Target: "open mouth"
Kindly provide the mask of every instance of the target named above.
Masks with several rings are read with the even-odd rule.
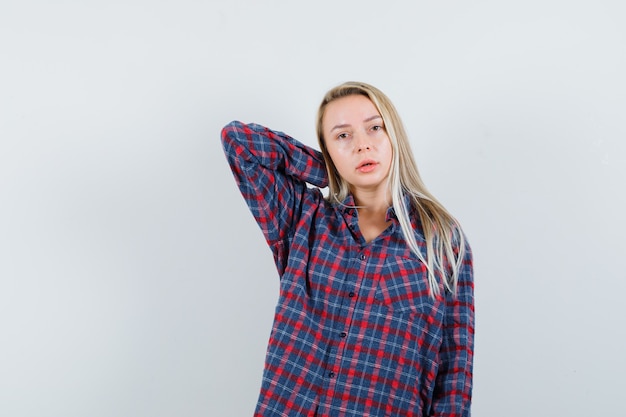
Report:
[[[366,160],[362,162],[357,166],[357,170],[362,170],[360,171],[366,170],[370,170],[374,168],[377,164],[375,161],[371,160]]]

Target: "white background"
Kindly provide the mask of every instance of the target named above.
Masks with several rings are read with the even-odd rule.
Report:
[[[313,117],[326,90],[348,79],[373,83],[389,95],[405,121],[423,177],[431,189],[462,222],[475,252],[477,322],[473,414],[479,417],[625,416],[626,328],[624,307],[626,235],[626,5],[622,0],[332,1],[36,1],[2,0],[0,12],[0,415],[9,417],[228,416],[253,415],[278,286],[271,254],[236,188],[219,143],[220,128],[232,119],[266,124],[315,146]]]

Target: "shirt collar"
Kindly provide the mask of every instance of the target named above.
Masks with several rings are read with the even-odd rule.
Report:
[[[398,219],[396,212],[393,206],[393,205],[388,208],[387,213],[386,219],[387,221],[396,220]],[[406,208],[409,213],[411,212],[412,202],[411,196],[407,194],[403,194],[402,198]]]
[[[356,217],[357,212],[355,206],[356,206],[353,195],[352,194],[348,194],[344,200],[340,202],[337,198],[335,201],[339,203],[339,209],[345,214],[347,214]]]
[[[344,200],[340,202],[340,208],[343,213],[356,217],[357,213],[355,200],[352,194],[348,194]],[[397,220],[397,215],[392,204],[387,210],[386,217],[386,221]],[[403,194],[403,201],[409,212],[411,211],[411,197],[407,194]]]

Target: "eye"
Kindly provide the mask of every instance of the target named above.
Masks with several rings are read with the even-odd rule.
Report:
[[[337,135],[337,139],[346,139],[348,138],[348,134],[344,132],[345,133],[341,133]]]
[[[372,126],[371,130],[375,131],[379,131],[383,129],[384,128],[380,125],[376,125]]]

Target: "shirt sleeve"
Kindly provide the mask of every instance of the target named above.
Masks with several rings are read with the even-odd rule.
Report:
[[[327,174],[322,154],[281,132],[271,130],[263,126],[255,124],[245,124],[234,120],[223,128],[221,137],[224,151],[238,186],[246,202],[274,253],[275,259],[280,272],[279,245],[283,244],[298,217],[305,194],[310,193],[306,183],[319,187],[327,186]]]
[[[472,251],[466,242],[466,250],[458,279],[457,295],[453,295],[447,292],[445,299],[445,314],[443,326],[443,340],[440,352],[440,363],[435,385],[431,416],[435,417],[470,417],[470,410],[472,391],[474,339],[474,297],[473,266]]]

